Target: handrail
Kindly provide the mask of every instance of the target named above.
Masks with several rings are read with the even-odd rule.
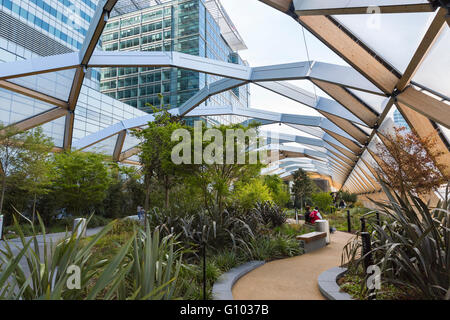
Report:
[[[365,214],[360,217],[361,225],[361,232],[366,232],[366,221],[367,217],[372,216],[374,213],[376,216],[377,223],[380,227],[381,226],[380,213],[376,209]]]

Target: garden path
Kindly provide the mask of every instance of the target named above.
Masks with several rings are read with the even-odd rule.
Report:
[[[60,233],[46,234],[47,247],[49,247],[50,243],[56,245],[59,241],[63,239],[67,236],[71,236],[71,232],[66,233],[65,231]],[[7,241],[11,248],[13,254],[17,255],[23,248],[22,242],[21,242],[20,238],[15,238],[7,240]],[[43,256],[44,243],[44,239],[43,235],[37,235],[36,238],[39,248],[41,256]],[[98,228],[86,229],[86,236],[88,237],[94,235],[101,231],[104,227],[96,227]],[[22,257],[20,264],[23,267],[24,271],[29,273],[28,265],[25,257]],[[4,240],[0,240],[0,249],[3,250],[6,248]],[[33,238],[31,237],[25,237],[26,241],[28,241]],[[31,247],[33,248],[35,244],[31,243]]]
[[[354,235],[338,231],[330,235],[331,243],[325,247],[316,251],[299,256],[270,262],[252,271],[237,281],[233,288],[232,293],[235,300],[323,300],[325,299],[320,292],[318,286],[318,276],[323,272],[329,269],[340,265],[342,249]]]

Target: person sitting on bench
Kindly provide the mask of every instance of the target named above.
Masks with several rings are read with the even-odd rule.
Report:
[[[311,213],[310,206],[306,206],[305,211],[306,209],[305,214],[305,223],[310,223],[310,215]]]
[[[317,207],[314,208],[316,209],[312,212],[311,213],[309,217],[310,223],[314,224],[317,220],[322,220],[322,217],[319,211],[319,208]]]

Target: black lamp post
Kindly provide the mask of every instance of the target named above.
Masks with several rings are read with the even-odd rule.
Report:
[[[202,242],[203,260],[203,300],[206,300],[206,285],[207,287],[206,280],[207,282],[206,275],[206,241],[203,240]]]

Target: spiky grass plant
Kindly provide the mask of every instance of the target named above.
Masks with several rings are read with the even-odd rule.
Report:
[[[4,248],[0,250],[0,299],[32,300],[37,299],[59,300],[68,299],[73,300],[92,299],[172,299],[181,261],[181,252],[174,250],[174,237],[170,235],[160,240],[159,229],[152,234],[149,227],[147,231],[137,230],[131,236],[110,259],[93,259],[95,245],[107,235],[113,228],[117,221],[112,222],[106,226],[97,234],[91,238],[84,240],[75,234],[67,234],[59,243],[54,243],[46,237],[44,224],[38,215],[42,235],[38,235],[33,226],[33,236],[26,239],[19,224],[15,221],[16,229],[20,238],[19,246],[14,246],[8,242],[4,242]],[[77,266],[80,271],[80,277],[79,288],[71,289],[68,285],[71,266]],[[42,237],[41,244],[38,238]]]
[[[386,218],[382,226],[372,223],[371,243],[372,249],[370,253],[373,257],[375,264],[379,266],[382,272],[382,283],[402,287],[412,292],[418,297],[425,299],[450,299],[450,205],[449,188],[447,187],[445,200],[439,202],[437,206],[433,208],[426,204],[418,197],[409,192],[407,200],[391,190],[383,184],[384,191],[390,201],[384,202],[374,201]],[[361,254],[361,245],[358,236],[343,249],[342,262],[354,270],[359,267],[364,258]]]

